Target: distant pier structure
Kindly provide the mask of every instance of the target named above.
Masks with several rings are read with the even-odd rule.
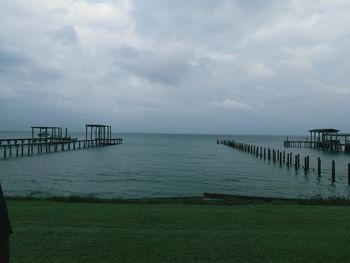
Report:
[[[68,130],[69,129],[65,128],[65,133],[63,136],[63,129],[62,127],[48,126],[33,126],[31,127],[32,133],[32,140],[37,140],[47,142],[51,141],[52,142],[59,141],[63,141],[71,139],[69,135],[68,134]]]
[[[309,130],[310,136],[304,140],[290,140],[287,138],[284,142],[284,147],[302,147],[315,148],[335,152],[343,152],[350,153],[350,133],[340,133],[340,130],[331,128],[324,129],[313,129]]]
[[[80,149],[103,146],[122,144],[122,138],[112,138],[112,130],[110,125],[94,124],[86,124],[86,135],[84,140],[71,137],[68,133],[68,129],[66,127],[63,135],[63,128],[54,126],[31,126],[32,134],[31,138],[18,138],[0,139],[0,158],[16,157],[28,155],[56,152],[60,152]]]
[[[107,144],[111,142],[112,132],[111,126],[107,125],[95,124],[86,124],[86,140],[90,139],[91,140],[97,140],[101,143],[103,143]]]

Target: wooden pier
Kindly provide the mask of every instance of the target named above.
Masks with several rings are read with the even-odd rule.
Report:
[[[217,144],[223,144],[236,149],[240,151],[248,153],[254,157],[259,158],[265,161],[272,162],[275,164],[279,164],[280,168],[284,165],[289,169],[294,168],[297,172],[297,170],[302,169],[306,176],[310,170],[317,171],[317,176],[321,178],[322,170],[322,163],[320,158],[317,158],[317,168],[310,169],[310,157],[306,155],[303,159],[300,154],[295,154],[284,151],[277,150],[255,145],[252,145],[247,143],[243,143],[233,140],[217,140]],[[336,161],[332,160],[331,167],[331,176],[330,181],[335,184],[336,181],[336,177],[335,162]],[[347,176],[348,181],[348,185],[350,185],[350,162],[347,168],[348,171]],[[300,160],[304,161],[302,165]],[[294,162],[292,161],[294,156]]]
[[[339,133],[339,130],[330,128],[331,129],[317,129],[309,130],[311,136],[304,141],[302,140],[289,140],[288,138],[284,142],[284,147],[299,147],[312,148],[319,149],[332,152],[343,152],[350,153],[350,140],[347,139],[350,138],[350,133]]]
[[[85,140],[79,140],[75,138],[71,138],[67,133],[67,128],[66,131],[65,136],[63,136],[61,127],[54,127],[32,126],[32,138],[4,139],[0,139],[0,158],[4,158],[25,156],[29,156],[34,154],[38,154],[69,151],[88,148],[122,144],[122,138],[112,138],[111,126],[96,124],[86,124],[86,137]],[[40,129],[39,135],[36,138],[34,130]],[[48,134],[47,130],[51,130],[52,134]],[[90,132],[90,137],[87,136],[89,130]],[[53,131],[58,131],[58,133],[54,133]],[[108,133],[106,132],[108,126]]]

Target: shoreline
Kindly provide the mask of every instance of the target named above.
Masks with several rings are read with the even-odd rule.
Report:
[[[5,196],[6,201],[47,201],[69,203],[92,203],[101,204],[105,203],[122,204],[190,204],[213,205],[238,205],[261,204],[285,204],[308,205],[350,205],[350,199],[345,197],[330,197],[324,198],[320,197],[300,198],[284,198],[270,197],[256,196],[234,195],[215,193],[203,193],[203,196],[173,197],[160,197],[138,198],[125,199],[119,198],[101,198],[85,196],[54,196],[44,197],[22,196]]]

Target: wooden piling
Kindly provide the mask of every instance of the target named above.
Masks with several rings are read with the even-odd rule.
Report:
[[[348,185],[350,185],[350,163],[348,163]]]
[[[335,162],[336,161],[332,160],[332,181],[334,184],[335,180]]]
[[[318,169],[317,167],[318,177],[322,176],[321,175],[321,160],[319,156],[318,158]]]
[[[281,166],[282,164],[282,152],[279,152],[279,162]]]

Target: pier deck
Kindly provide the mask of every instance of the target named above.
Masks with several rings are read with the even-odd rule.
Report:
[[[96,147],[122,144],[122,138],[114,138],[110,139],[105,139],[101,140],[97,139],[89,140],[69,140],[45,142],[38,140],[26,139],[18,140],[20,139],[2,140],[7,142],[5,145],[4,143],[0,144],[0,158],[16,157],[23,156],[27,155],[28,156],[35,154],[39,154],[55,152],[59,152],[89,148]]]
[[[114,145],[122,144],[122,138],[112,138],[111,126],[96,124],[86,124],[86,137],[83,141],[76,138],[72,138],[69,136],[66,128],[64,137],[62,133],[62,128],[58,127],[38,126],[32,126],[32,138],[18,138],[0,139],[0,158],[17,157],[21,156],[46,153],[59,152],[96,147]],[[39,133],[37,137],[35,135],[35,130],[39,130]],[[51,134],[47,133],[51,129]],[[88,137],[88,130],[90,135]]]
[[[339,133],[339,130],[335,129],[312,129],[314,130],[309,130],[310,134],[310,139],[308,138],[305,140],[289,140],[288,138],[284,142],[284,147],[296,147],[313,148],[320,149],[333,152],[343,152],[350,153],[350,140],[347,139],[350,138],[350,133]]]

